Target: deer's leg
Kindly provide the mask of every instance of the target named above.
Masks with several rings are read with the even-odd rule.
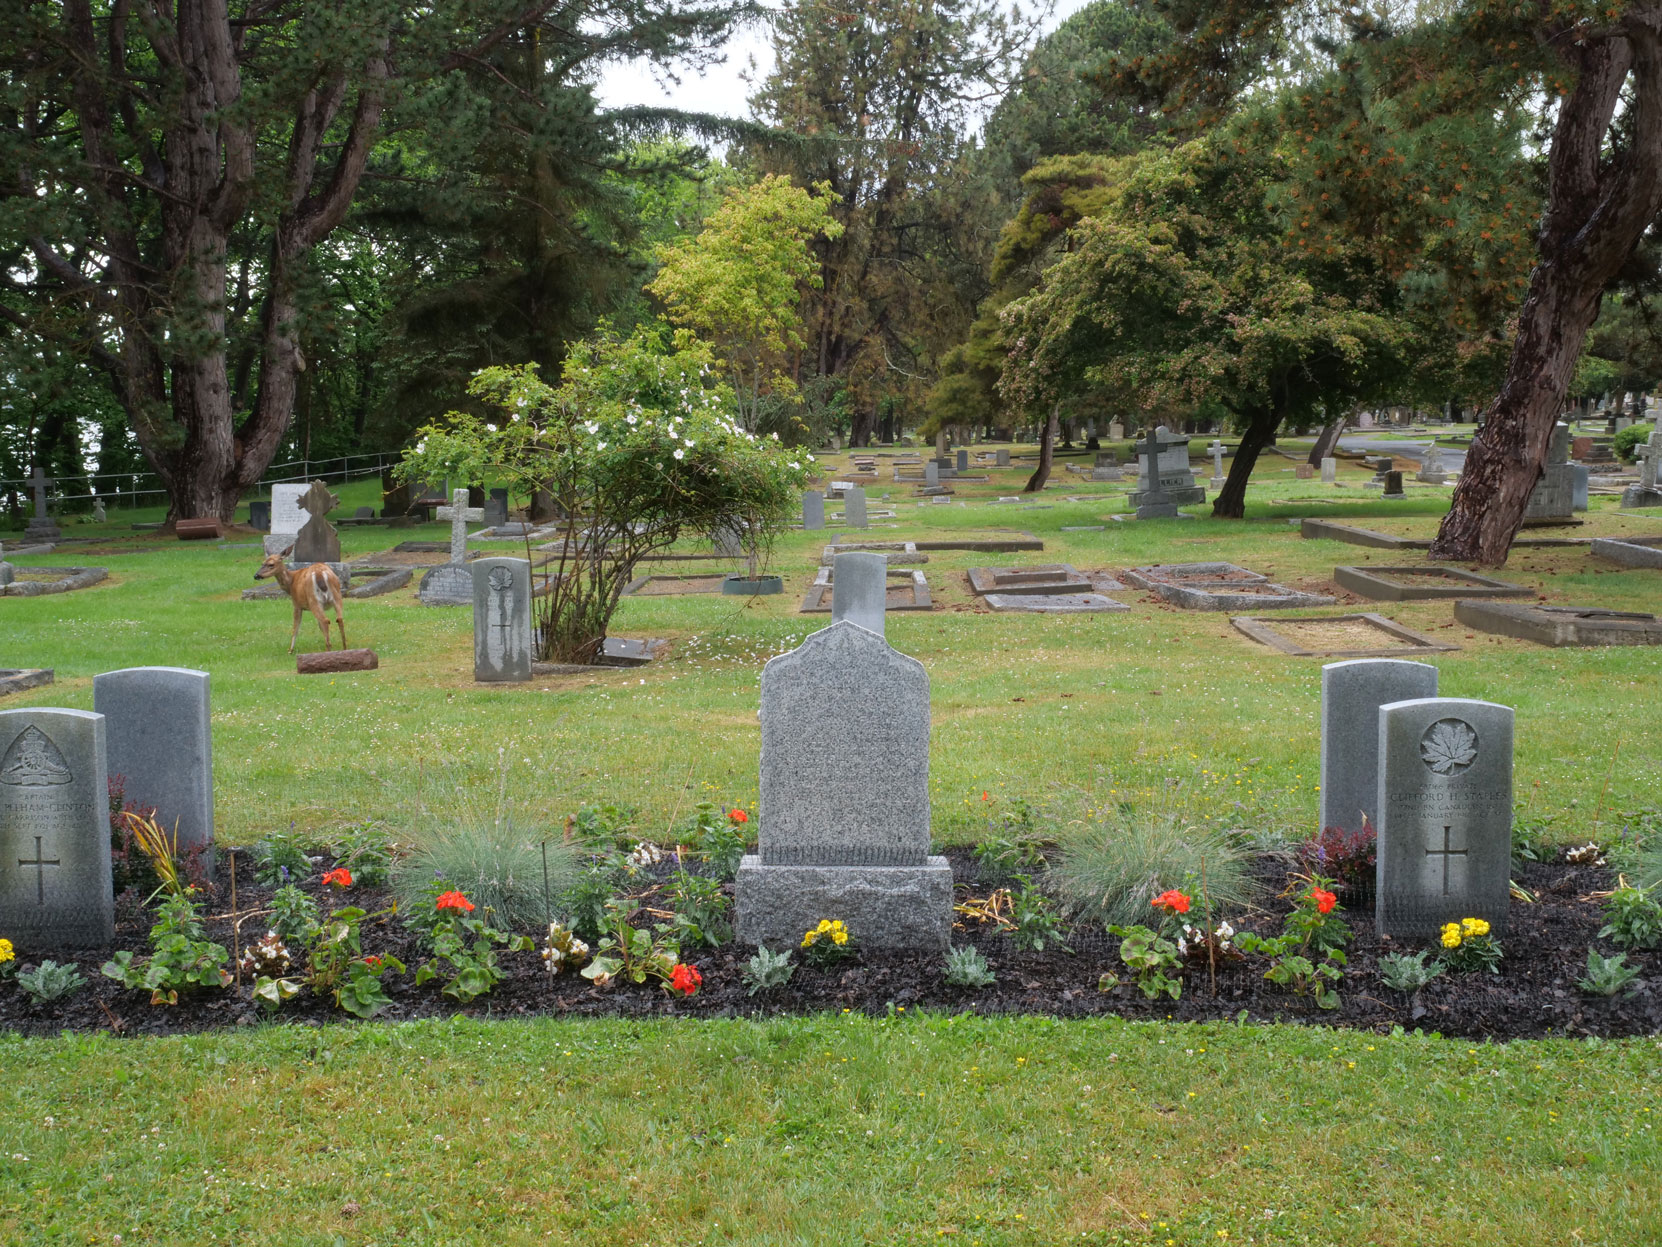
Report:
[[[322,606],[314,599],[311,610],[322,632],[326,651],[331,649],[331,636],[330,627],[327,615]]]
[[[342,604],[338,596],[334,603],[334,608],[337,624],[339,628],[343,650],[347,648],[347,644],[342,609]]]
[[[302,616],[303,606],[296,600],[293,604],[293,625],[291,631],[291,643],[289,649],[290,654],[294,653],[299,628]]]

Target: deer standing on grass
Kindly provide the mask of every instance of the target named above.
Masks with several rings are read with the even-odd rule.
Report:
[[[342,610],[343,593],[338,576],[326,563],[316,563],[291,572],[286,563],[286,558],[294,549],[292,543],[287,549],[267,557],[255,575],[255,581],[273,577],[293,602],[293,624],[289,653],[293,654],[303,610],[310,610],[323,633],[326,651],[330,649],[330,628],[326,613],[332,606],[340,631],[343,650],[347,647]]]

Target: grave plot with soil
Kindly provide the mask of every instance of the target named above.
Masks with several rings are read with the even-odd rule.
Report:
[[[942,959],[862,949],[847,963],[825,970],[799,964],[788,983],[749,994],[742,973],[754,949],[734,943],[683,949],[683,959],[703,977],[697,994],[683,998],[649,981],[599,987],[572,969],[550,976],[537,950],[500,953],[501,983],[466,1006],[441,994],[437,982],[416,986],[415,970],[429,956],[416,935],[394,916],[367,918],[362,931],[364,955],[398,957],[408,971],[380,979],[391,1001],[377,1020],[446,1016],[761,1016],[850,1010],[877,1015],[895,1009],[1075,1017],[1111,1014],[1133,1019],[1291,1021],[1385,1032],[1396,1026],[1477,1038],[1650,1034],[1662,1029],[1662,951],[1626,951],[1639,973],[1630,994],[1595,998],[1578,989],[1590,947],[1616,951],[1597,937],[1606,920],[1600,895],[1617,884],[1609,868],[1565,862],[1525,863],[1516,881],[1537,899],[1513,903],[1498,972],[1445,973],[1412,995],[1386,988],[1378,972],[1382,955],[1416,951],[1377,937],[1367,897],[1340,894],[1341,914],[1353,930],[1337,1008],[1325,1009],[1266,980],[1263,956],[1183,963],[1180,998],[1146,998],[1131,982],[1118,939],[1096,924],[1077,924],[1041,951],[1019,951],[1008,929],[1009,896],[977,880],[977,864],[965,850],[949,850],[955,878],[955,948],[971,944],[982,953],[998,981],[980,990],[952,987],[942,977]],[[99,972],[111,949],[72,955],[88,984],[62,1002],[34,1005],[12,975],[0,981],[0,1029],[36,1035],[100,1031],[131,1035],[191,1032],[260,1023],[317,1026],[353,1019],[306,988],[269,1015],[253,1001],[249,974],[239,986],[183,994],[177,1005],[152,1005],[147,991],[126,989]],[[267,930],[272,890],[253,886],[239,889],[240,933],[233,937],[230,899],[222,883],[204,905],[206,938],[244,950]],[[1265,901],[1244,913],[1221,914],[1241,932],[1275,935],[1292,906],[1285,860],[1261,857],[1254,864]],[[668,881],[676,860],[667,852],[663,863],[643,870],[622,892],[638,926],[670,920]],[[316,875],[304,886],[326,916],[333,906],[353,905],[378,915],[393,903],[383,890],[323,888]],[[152,917],[129,894],[119,906],[115,947],[146,955]],[[237,850],[239,880],[253,875],[248,853]],[[1106,973],[1123,981],[1111,990],[1098,989]],[[15,968],[28,968],[37,959],[24,954]]]

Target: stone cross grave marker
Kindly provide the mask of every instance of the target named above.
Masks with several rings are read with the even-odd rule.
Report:
[[[1386,703],[1379,708],[1376,879],[1376,919],[1379,932],[1402,940],[1429,940],[1445,923],[1473,916],[1489,921],[1498,935],[1504,932],[1508,914],[1511,843],[1514,715],[1511,708],[1477,700],[1430,697]]]
[[[833,560],[832,583],[832,623],[846,619],[880,636],[885,635],[885,624],[888,562],[885,554],[871,552],[849,552],[836,555]]]
[[[124,776],[126,798],[135,806],[155,808],[157,821],[170,838],[176,834],[181,853],[195,850],[203,855],[203,867],[212,873],[211,849],[214,839],[212,744],[209,672],[172,667],[156,666],[123,669],[93,676],[94,711],[104,716],[109,774]]]
[[[1160,441],[1157,428],[1150,428],[1145,441],[1139,444],[1139,452],[1144,464],[1144,480],[1142,484],[1142,496],[1135,513],[1138,519],[1176,516],[1179,510],[1162,487],[1159,462],[1160,450]]]
[[[26,524],[25,537],[32,540],[56,540],[62,536],[61,531],[48,512],[46,488],[57,483],[55,478],[47,477],[37,463],[28,481],[33,490],[35,515]]]
[[[1352,833],[1361,829],[1364,817],[1377,826],[1379,706],[1389,703],[1438,695],[1438,669],[1430,664],[1392,659],[1361,659],[1324,664],[1321,672],[1320,830],[1335,826]]]
[[[342,560],[338,531],[324,518],[339,504],[339,498],[330,491],[322,480],[314,480],[298,501],[298,506],[311,517],[300,529],[295,542],[293,561],[303,565],[315,563],[338,563]]]
[[[759,851],[742,859],[736,882],[739,939],[780,949],[798,947],[804,933],[824,918],[842,919],[857,942],[871,948],[943,952],[949,943],[952,915],[951,867],[943,857],[929,855],[929,683],[923,664],[894,650],[880,637],[846,618],[808,637],[797,649],[769,660],[761,675],[761,719]]]
[[[803,497],[803,529],[811,531],[824,530],[825,523],[824,494],[820,491],[806,491]]]
[[[37,463],[29,479],[34,495],[35,518],[43,520],[48,518],[46,489],[56,483],[55,479],[46,476]]]
[[[0,928],[16,945],[20,956],[42,950],[109,944],[114,932],[104,716],[83,711],[51,708],[0,711]]]
[[[473,592],[475,657],[475,680],[481,682],[521,682],[531,679],[531,569],[529,561],[521,558],[483,558],[470,564]]]
[[[472,577],[467,562],[467,524],[483,520],[483,509],[468,507],[468,489],[459,488],[453,491],[450,505],[437,507],[434,514],[441,521],[447,520],[451,523],[450,558],[448,563],[434,567],[424,573],[418,588],[418,596],[422,602],[433,605],[467,605],[475,601]]]
[[[468,506],[469,491],[464,487],[453,491],[450,505],[436,508],[435,515],[441,521],[448,520],[451,524],[450,549],[450,563],[456,565],[466,564],[467,524],[483,521],[485,510]]]
[[[1214,440],[1208,447],[1208,452],[1213,460],[1214,469],[1211,484],[1214,489],[1221,489],[1225,482],[1223,467],[1223,460],[1225,449],[1220,441]]]

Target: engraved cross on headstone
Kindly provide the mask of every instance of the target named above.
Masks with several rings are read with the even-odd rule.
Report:
[[[510,603],[513,586],[512,574],[497,575],[504,570],[499,567],[493,569],[490,581],[491,586],[497,597],[499,622],[493,626],[500,634],[500,644],[505,656],[508,651],[510,642],[508,634],[512,626],[510,615]]]
[[[55,479],[46,477],[38,463],[28,481],[33,488],[35,513],[36,518],[41,519],[48,518],[46,492],[48,487],[56,483]]]
[[[484,517],[483,508],[475,508],[467,506],[469,493],[465,487],[453,491],[451,505],[438,507],[435,512],[437,519],[451,521],[451,542],[450,563],[459,565],[466,561],[466,525],[470,522],[482,522]]]
[[[42,837],[34,836],[36,852],[34,861],[18,858],[18,865],[23,868],[34,867],[37,871],[37,904],[44,906],[44,868],[49,866],[54,867],[61,867],[61,859],[44,859],[42,849]]]
[[[1455,856],[1469,856],[1468,849],[1454,850],[1450,847],[1451,827],[1445,825],[1444,832],[1444,844],[1442,849],[1428,848],[1425,856],[1442,856],[1443,874],[1443,896],[1450,895],[1449,887],[1450,883],[1449,873],[1450,865],[1450,857]]]

